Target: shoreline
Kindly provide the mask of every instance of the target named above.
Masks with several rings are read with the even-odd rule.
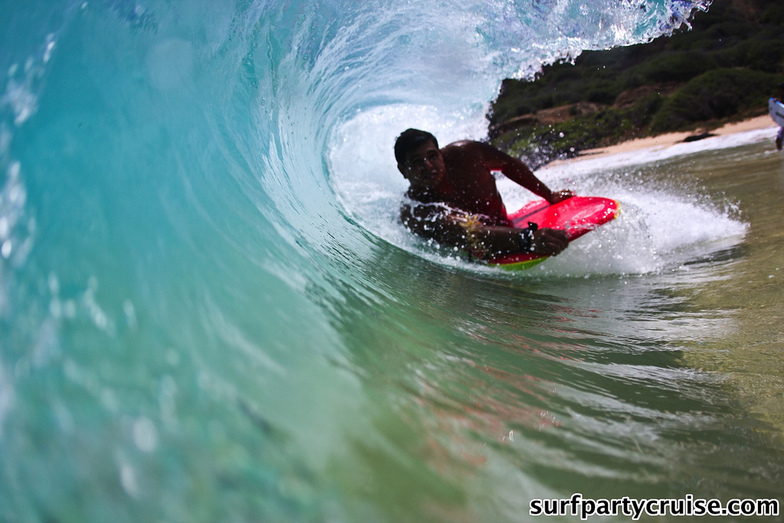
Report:
[[[699,133],[699,131],[690,131],[664,134],[653,137],[640,138],[627,141],[614,145],[602,148],[590,149],[580,152],[576,157],[562,160],[556,160],[542,167],[548,167],[601,158],[617,154],[645,150],[660,150],[684,143],[686,139]],[[768,128],[778,127],[768,114],[741,121],[727,124],[719,128],[708,131],[711,135],[704,138],[729,135]]]

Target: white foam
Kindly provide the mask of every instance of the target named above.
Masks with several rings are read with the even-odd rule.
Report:
[[[627,178],[622,176],[604,177],[596,174],[616,171],[706,151],[726,149],[772,139],[776,128],[772,127],[664,147],[656,147],[597,158],[559,164],[541,169],[535,174],[553,189],[571,188],[579,194],[605,196],[619,201],[622,210],[619,218],[576,241],[561,255],[540,266],[538,270],[558,274],[643,274],[658,271],[682,261],[691,254],[730,247],[742,241],[747,229],[746,225],[735,217],[733,207],[688,193],[678,193],[677,188],[663,189],[635,176]],[[341,127],[334,138],[329,157],[332,185],[341,203],[367,229],[388,241],[405,249],[422,253],[422,244],[401,226],[398,219],[399,205],[407,184],[397,170],[392,150],[395,138],[406,127],[416,127],[429,130],[436,135],[442,145],[459,139],[480,138],[485,130],[483,120],[442,114],[436,107],[401,105],[376,108],[360,113]],[[497,182],[510,212],[536,197],[530,192],[500,175]],[[371,138],[357,141],[358,136]]]
[[[393,147],[398,134],[411,127],[426,130],[433,133],[441,145],[462,139],[481,139],[486,131],[486,123],[475,115],[447,114],[433,106],[398,104],[373,108],[358,113],[355,117],[341,125],[333,136],[328,158],[331,183],[339,201],[352,216],[370,231],[390,242],[410,249],[415,244],[399,223],[398,216],[400,203],[408,184],[397,169]]]
[[[579,194],[606,196],[620,202],[621,212],[619,218],[576,241],[561,255],[540,266],[538,270],[550,273],[577,275],[586,274],[644,274],[675,266],[701,253],[729,248],[742,242],[748,227],[737,216],[737,209],[731,204],[710,201],[707,196],[695,195],[689,191],[677,192],[677,188],[662,188],[640,176],[601,176],[606,173],[623,171],[630,172],[641,166],[712,150],[722,150],[769,140],[775,135],[775,127],[739,133],[665,147],[656,147],[580,161],[560,163],[537,171],[537,176],[554,189],[571,188]],[[503,177],[498,183],[509,209],[516,209],[532,199],[531,193]]]

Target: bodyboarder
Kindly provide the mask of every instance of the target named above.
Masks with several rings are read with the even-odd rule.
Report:
[[[437,140],[431,133],[415,129],[408,129],[397,138],[394,149],[398,169],[410,185],[400,211],[401,222],[411,231],[423,237],[436,240],[439,244],[456,247],[467,252],[472,259],[484,259],[518,253],[535,253],[553,256],[563,251],[568,245],[566,234],[562,230],[531,227],[527,229],[514,228],[508,216],[492,172],[497,171],[551,203],[556,203],[571,197],[573,193],[568,190],[553,192],[533,174],[524,163],[485,143],[474,141],[460,141],[452,143],[440,150]]]

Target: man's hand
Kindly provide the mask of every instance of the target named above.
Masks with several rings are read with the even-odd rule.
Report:
[[[545,228],[541,228],[534,232],[534,236],[531,245],[532,252],[545,255],[554,256],[562,252],[568,245],[566,233],[562,230]]]
[[[551,192],[551,196],[549,200],[548,200],[550,204],[554,204],[572,197],[576,194],[570,190],[562,190],[555,192]]]

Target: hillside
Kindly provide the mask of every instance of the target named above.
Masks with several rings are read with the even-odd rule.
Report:
[[[697,138],[728,122],[767,113],[767,100],[784,80],[784,3],[780,0],[715,0],[707,12],[697,12],[691,21],[692,30],[683,29],[668,37],[661,37],[649,43],[581,54],[573,63],[563,62],[548,66],[532,81],[504,80],[499,97],[492,103],[488,117],[491,142],[536,167],[554,159],[574,156],[583,150],[611,145],[625,140],[677,131],[693,131]]]

